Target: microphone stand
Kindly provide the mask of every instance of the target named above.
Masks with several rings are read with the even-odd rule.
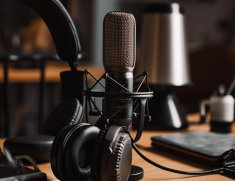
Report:
[[[97,121],[96,126],[100,128],[102,128],[106,126],[111,126],[112,124],[112,118],[116,115],[122,110],[127,107],[130,102],[134,99],[134,109],[135,111],[140,104],[140,113],[132,113],[137,117],[139,117],[138,122],[138,126],[137,133],[133,142],[134,143],[138,141],[141,137],[144,125],[144,121],[151,121],[151,117],[149,114],[147,103],[150,98],[153,97],[153,92],[150,92],[150,90],[148,82],[148,74],[149,73],[145,72],[134,79],[136,79],[142,77],[143,77],[142,81],[141,82],[137,87],[136,85],[137,91],[135,92],[131,92],[128,90],[122,85],[115,80],[110,77],[108,73],[103,74],[99,79],[98,79],[87,70],[84,71],[85,76],[86,86],[86,90],[83,90],[83,94],[86,98],[86,122],[88,122],[88,104],[90,108],[89,114],[90,116],[97,115],[95,116],[100,115],[101,116],[99,120]],[[118,110],[112,115],[108,118],[106,117],[102,111],[100,111],[91,97],[101,97],[124,98],[130,98],[127,103]],[[123,93],[122,92],[118,92],[92,91],[94,87],[98,84],[100,84],[105,90],[105,86],[100,82],[103,79],[110,79],[124,89],[128,91]],[[143,168],[136,166],[132,165],[131,170],[131,172],[129,176],[129,181],[138,180],[142,179],[144,171]],[[96,82],[90,87],[88,87],[88,83],[87,79],[88,73]],[[144,81],[145,80],[146,80],[147,90],[147,92],[139,92],[140,89]],[[91,104],[95,107],[95,111],[92,110],[92,108]],[[147,115],[144,115],[146,111]]]

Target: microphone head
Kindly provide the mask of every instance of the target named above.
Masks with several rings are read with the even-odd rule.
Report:
[[[103,62],[105,69],[122,68],[132,71],[135,65],[135,36],[136,38],[135,31],[135,20],[134,16],[130,13],[120,12],[111,12],[107,14],[106,15],[103,22]]]

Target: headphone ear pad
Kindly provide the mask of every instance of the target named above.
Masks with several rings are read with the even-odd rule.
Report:
[[[102,155],[103,144],[108,128],[106,127],[104,127],[99,133],[96,139],[95,146],[93,154],[92,162],[91,167],[91,180],[94,181],[101,181],[101,172],[100,167],[101,169]]]
[[[92,157],[96,138],[100,130],[100,129],[94,126],[84,126],[79,128],[72,134],[67,143],[65,149],[63,157],[64,168],[66,172],[67,178],[72,181],[82,180],[85,181],[90,181]]]

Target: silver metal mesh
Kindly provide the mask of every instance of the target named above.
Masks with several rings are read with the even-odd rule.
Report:
[[[111,12],[107,14],[106,13],[103,24],[103,63],[105,67],[116,68],[130,68],[134,67],[135,63],[135,19],[133,15],[129,13],[121,12]]]

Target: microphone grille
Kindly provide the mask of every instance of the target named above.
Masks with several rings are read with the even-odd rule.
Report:
[[[134,68],[135,62],[135,20],[134,16],[130,13],[120,12],[111,12],[107,14],[106,13],[103,24],[103,61],[104,67],[117,68]]]

